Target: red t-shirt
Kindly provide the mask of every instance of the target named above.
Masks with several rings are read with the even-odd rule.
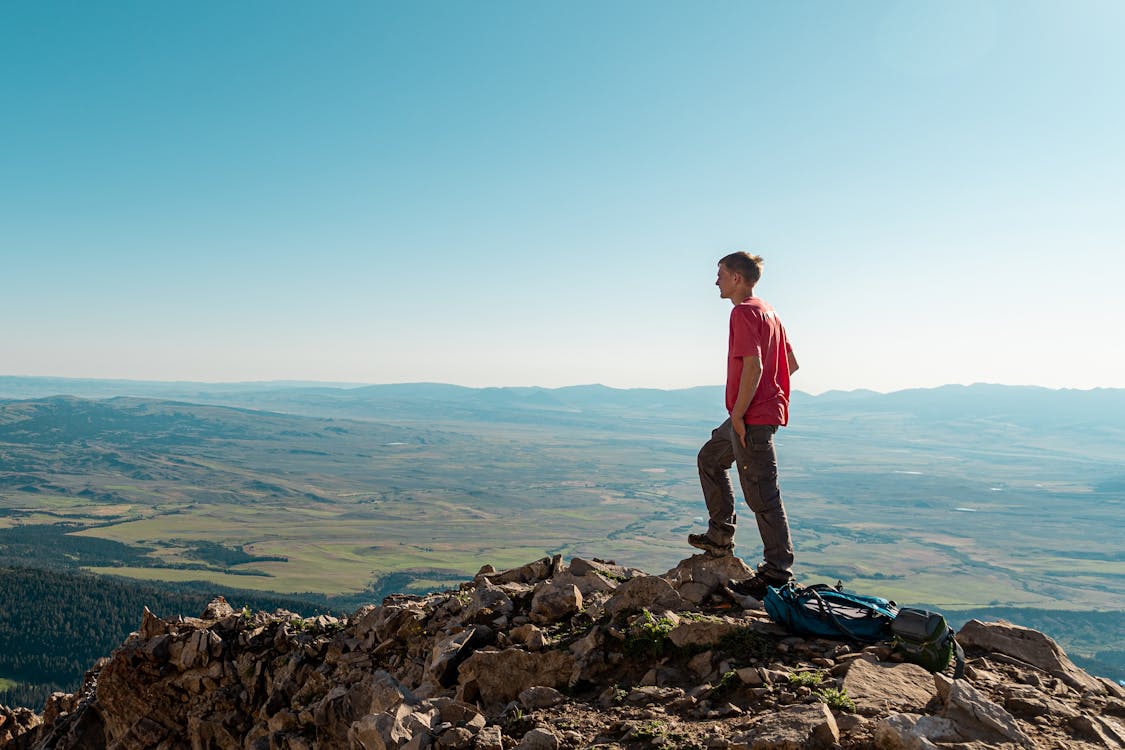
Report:
[[[736,402],[743,369],[743,356],[759,356],[762,363],[762,376],[743,420],[748,424],[787,425],[790,396],[790,374],[787,354],[790,348],[785,330],[773,308],[767,302],[755,297],[751,297],[733,307],[730,318],[726,391],[726,408],[730,413]]]

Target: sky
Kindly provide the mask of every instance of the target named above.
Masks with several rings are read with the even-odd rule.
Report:
[[[677,388],[722,383],[730,306],[713,286],[717,259],[736,249],[762,254],[766,267],[756,293],[777,308],[802,364],[793,386],[807,392],[862,388],[881,390],[986,382],[1068,388],[1125,387],[1125,304],[1119,291],[1125,274],[1125,3],[1106,1],[791,2],[451,2],[77,2],[11,0],[0,12],[0,374],[200,381],[314,380],[352,383],[443,382],[472,386],[605,384],[616,387]]]

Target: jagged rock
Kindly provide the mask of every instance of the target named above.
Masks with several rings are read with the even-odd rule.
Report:
[[[559,746],[559,741],[557,736],[548,730],[541,728],[534,728],[527,732],[516,747],[516,750],[558,750]]]
[[[1065,719],[1076,717],[1079,713],[1065,704],[1045,695],[1039,690],[1030,686],[1015,686],[1004,689],[1004,707],[1010,712],[1018,717],[1030,719],[1039,716],[1049,715]]]
[[[153,613],[145,606],[143,612],[141,624],[138,632],[141,638],[146,639],[150,639],[158,635],[166,634],[168,630],[167,624]]]
[[[1003,654],[1040,669],[1062,680],[1079,691],[1106,692],[1102,683],[1074,665],[1060,646],[1047,636],[1039,632],[1003,621],[985,623],[974,619],[965,624],[957,634],[957,639],[963,648]]]
[[[457,668],[476,649],[494,640],[492,631],[484,626],[474,626],[444,639],[433,646],[427,671],[435,682],[443,687],[451,687],[457,683]]]
[[[643,575],[632,578],[620,585],[605,605],[605,612],[612,616],[618,613],[646,609],[655,612],[666,610],[676,611],[685,607],[684,601],[670,584],[661,577]]]
[[[1125,700],[1125,687],[1110,679],[1102,677],[1098,677],[1097,679],[1110,695],[1120,700]]]
[[[914,714],[893,714],[878,723],[875,732],[875,740],[879,750],[929,750],[936,747],[935,742],[959,742],[965,739],[957,730],[957,725],[949,718]]]
[[[150,612],[112,657],[98,661],[77,694],[52,696],[42,716],[0,708],[0,745],[6,750],[180,750],[195,748],[258,750],[512,750],[522,742],[568,748],[666,746],[724,748],[829,746],[835,741],[848,750],[902,747],[977,750],[1036,741],[1036,750],[1124,746],[1125,703],[1108,684],[1082,691],[1069,683],[1020,657],[976,647],[964,681],[930,674],[915,665],[886,663],[888,648],[870,648],[856,655],[839,643],[791,637],[755,613],[731,610],[729,600],[706,594],[734,560],[691,559],[672,570],[675,583],[618,566],[578,561],[568,570],[557,556],[500,574],[500,584],[481,576],[457,590],[417,596],[393,595],[342,620],[323,616],[303,619],[286,612],[243,614],[217,608],[202,618],[160,619]],[[832,727],[811,688],[790,684],[789,674],[812,666],[827,669],[870,718],[841,713]],[[536,595],[551,589],[582,592],[583,615],[538,627],[529,621]],[[741,630],[769,642],[770,662],[761,662],[723,635]],[[723,615],[705,614],[722,601]]]
[[[1016,719],[1003,708],[989,699],[986,695],[965,680],[953,680],[949,686],[945,709],[942,714],[956,723],[960,734],[966,738],[988,741],[998,737],[1025,747],[1034,747],[1031,738],[1020,728]]]
[[[612,581],[621,582],[644,572],[615,564],[596,560],[591,560],[575,557],[570,562],[570,572],[579,577],[596,574]]]
[[[533,686],[521,692],[518,697],[519,702],[527,709],[532,710],[551,707],[563,702],[565,698],[562,693],[553,688],[544,686]]]
[[[221,620],[235,613],[234,608],[228,603],[223,596],[217,596],[208,603],[200,616],[202,620]]]
[[[1096,743],[1107,748],[1125,748],[1125,727],[1121,723],[1104,716],[1085,716],[1080,714],[1070,717],[1069,722],[1070,726],[1085,740]]]
[[[840,737],[834,716],[825,704],[816,704],[785,707],[773,714],[769,714],[755,725],[752,731],[735,737],[732,746],[738,748],[743,747],[749,750],[817,750],[830,748],[839,741]]]
[[[556,576],[551,580],[558,585],[564,585],[571,584],[578,588],[584,598],[595,594],[609,594],[619,586],[619,581],[608,578],[597,572],[590,572],[584,575],[576,575],[571,569]]]
[[[872,662],[865,659],[857,659],[850,662],[841,686],[853,700],[860,711],[876,713],[888,710],[921,710],[936,694],[933,676],[922,667],[907,663]]]
[[[391,711],[363,716],[350,726],[347,733],[347,740],[352,746],[368,750],[396,750],[412,738],[414,733],[408,725],[413,709],[407,705],[400,705]]]
[[[473,582],[478,582],[486,577],[492,584],[515,583],[536,583],[545,580],[562,571],[563,567],[560,555],[553,557],[545,557],[541,559],[516,568],[498,572],[493,569],[489,573],[479,572]]]
[[[469,702],[479,701],[486,706],[495,706],[515,700],[521,691],[534,686],[562,687],[568,683],[576,662],[571,654],[558,651],[532,653],[514,648],[501,651],[477,651],[461,665],[457,699]]]
[[[705,554],[698,554],[685,559],[662,576],[678,591],[682,598],[697,606],[730,581],[748,578],[755,572],[740,559],[731,555],[716,557]]]
[[[197,630],[188,634],[178,658],[177,665],[182,672],[197,667],[205,666],[210,662],[211,658],[219,655],[222,645],[222,639],[216,634],[209,630]]]
[[[552,581],[542,583],[536,587],[529,616],[532,622],[540,624],[554,623],[573,614],[582,608],[583,600],[582,594],[575,585],[567,583],[559,583]]]
[[[502,588],[493,584],[489,579],[485,578],[480,581],[473,591],[471,599],[465,613],[465,619],[472,622],[480,615],[482,611],[487,610],[497,616],[510,616],[515,608],[512,600]]]
[[[19,707],[11,709],[0,704],[0,748],[16,737],[30,732],[43,724],[43,719],[28,708]]]

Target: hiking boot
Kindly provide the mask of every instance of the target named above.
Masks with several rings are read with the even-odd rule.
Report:
[[[689,534],[688,539],[688,543],[692,546],[702,550],[712,556],[717,557],[732,555],[734,547],[733,543],[729,543],[725,545],[721,545],[713,541],[705,534]]]
[[[728,589],[741,596],[749,596],[759,600],[763,599],[768,587],[782,587],[792,579],[790,575],[784,577],[766,573],[759,569],[751,577],[738,581],[731,580],[728,584]]]

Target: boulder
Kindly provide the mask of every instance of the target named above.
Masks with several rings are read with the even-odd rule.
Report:
[[[948,718],[924,715],[895,713],[878,722],[875,729],[875,743],[880,750],[931,750],[937,747],[934,742],[959,742],[964,739],[957,729],[957,725]]]
[[[490,566],[483,567],[474,579],[474,583],[478,583],[483,579],[487,578],[492,584],[517,583],[536,583],[550,578],[565,569],[560,554],[553,557],[545,557],[517,568],[510,569],[503,571],[497,571]]]
[[[1102,683],[1073,664],[1059,645],[1043,633],[1003,621],[985,623],[974,619],[965,624],[957,634],[957,640],[964,649],[1000,653],[1040,669],[1060,679],[1080,692],[1094,692],[1102,695],[1106,690]]]
[[[907,663],[874,662],[863,659],[855,659],[849,663],[842,686],[862,713],[876,713],[888,710],[920,712],[937,694],[932,674],[920,666]]]
[[[708,647],[718,644],[725,636],[743,629],[745,625],[739,622],[735,622],[726,618],[722,619],[685,620],[676,625],[667,635],[674,645],[680,648],[689,647]]]
[[[622,612],[635,611],[646,609],[655,612],[666,610],[676,611],[687,608],[685,603],[669,582],[660,577],[643,575],[633,578],[621,584],[604,606],[606,613],[612,616]]]
[[[716,557],[705,554],[698,554],[685,559],[662,576],[677,590],[684,599],[697,606],[732,580],[740,580],[750,577],[755,572],[744,561],[732,555]]]
[[[540,583],[536,588],[532,600],[529,616],[532,621],[539,624],[548,624],[560,621],[582,609],[583,599],[582,594],[575,585],[556,581]]]
[[[476,649],[494,640],[492,631],[484,626],[474,626],[438,641],[431,650],[427,671],[432,680],[443,687],[450,687],[456,684],[458,666]]]
[[[516,747],[516,750],[558,750],[559,746],[559,741],[558,737],[547,729],[541,728],[534,728],[527,732]]]
[[[487,579],[482,579],[474,588],[469,604],[466,609],[464,619],[471,622],[486,610],[497,616],[510,616],[515,608],[511,599],[504,590]]]
[[[829,708],[821,703],[789,706],[767,715],[755,725],[751,731],[733,738],[733,746],[755,750],[827,750],[839,742],[840,737],[834,716]]]
[[[562,687],[568,683],[575,666],[575,659],[569,652],[549,651],[534,653],[515,648],[511,648],[501,651],[477,651],[461,665],[456,699],[468,702],[479,702],[488,708],[514,701],[522,691],[532,686]]]
[[[234,608],[227,602],[223,596],[217,596],[208,603],[200,616],[201,619],[214,621],[223,619],[235,613]]]
[[[994,741],[998,738],[1029,748],[1034,746],[1033,740],[1019,727],[1017,720],[1002,707],[989,699],[987,695],[966,680],[962,679],[948,682],[948,693],[942,715],[954,721],[960,734],[968,740]]]

